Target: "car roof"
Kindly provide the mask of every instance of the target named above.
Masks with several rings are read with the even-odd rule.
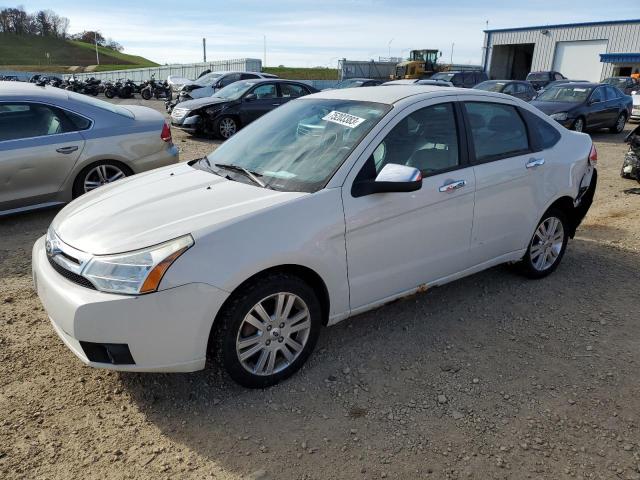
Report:
[[[21,97],[37,99],[47,99],[56,98],[62,100],[68,100],[68,94],[66,90],[50,86],[39,86],[35,83],[19,82],[0,82],[0,98],[12,98]]]
[[[602,85],[604,85],[600,83],[588,82],[566,82],[568,83],[563,83],[560,85],[565,85],[569,87],[570,88],[594,88]]]
[[[285,79],[274,77],[276,78],[255,78],[240,80],[240,81],[248,83],[266,83],[264,82],[273,83],[280,83],[287,82],[299,84],[303,84],[309,86],[303,82],[296,80]]]
[[[383,85],[364,88],[353,88],[326,90],[315,94],[304,97],[305,98],[338,99],[336,100],[350,100],[366,102],[373,102],[387,104],[394,104],[408,97],[429,94],[428,97],[442,96],[454,94],[461,95],[477,95],[478,91],[469,89],[451,87],[449,88],[443,88],[438,86],[409,84],[407,85]],[[504,98],[501,94],[499,98]]]

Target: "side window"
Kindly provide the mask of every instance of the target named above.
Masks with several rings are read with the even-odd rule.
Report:
[[[555,80],[560,80],[564,79],[563,75],[560,75],[562,74],[556,72],[554,76]]]
[[[296,84],[280,83],[280,86],[282,97],[288,98],[292,97],[293,98],[303,96],[309,93],[307,91],[304,87]]]
[[[606,87],[606,90],[607,100],[614,100],[620,98],[620,95],[618,89],[614,87]]]
[[[240,80],[240,74],[231,74],[224,76],[221,80],[221,88],[223,88],[235,82]]]
[[[475,76],[474,72],[464,72],[464,87],[471,88],[475,85]]]
[[[463,82],[463,77],[461,73],[457,73],[452,77],[451,82],[457,87],[462,87],[464,83]]]
[[[258,75],[254,74],[246,73],[244,73],[240,75],[240,80],[244,80],[260,78]]]
[[[277,97],[275,84],[263,84],[256,87],[253,92],[259,100],[264,99],[272,99]]]
[[[526,125],[515,107],[509,105],[485,102],[469,102],[464,104],[473,140],[476,162],[486,162],[519,155],[530,151]]]
[[[511,83],[506,85],[503,90],[502,93],[512,95],[516,93],[517,93],[517,91],[516,84]]]
[[[46,105],[31,103],[2,103],[0,107],[0,141],[23,139],[65,133],[88,128],[91,123],[87,120],[72,113],[66,113],[60,109]]]
[[[555,127],[548,122],[534,114],[522,108],[520,111],[525,119],[528,126],[531,137],[531,144],[533,151],[540,151],[548,149],[552,147],[561,139],[561,135]]]
[[[457,167],[460,163],[455,110],[452,103],[445,103],[423,108],[410,114],[400,121],[377,147],[369,161],[375,165],[375,175],[379,173],[385,165],[390,163],[410,166],[419,169],[426,176]]]
[[[603,90],[602,88],[596,88],[592,94],[591,97],[591,101],[595,103],[596,102],[600,102],[604,101],[604,97]]]

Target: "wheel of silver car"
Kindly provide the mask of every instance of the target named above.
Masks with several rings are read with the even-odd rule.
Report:
[[[525,273],[532,278],[541,278],[549,274],[555,270],[559,264],[564,254],[568,240],[568,231],[566,218],[565,214],[561,210],[551,209],[543,216],[534,233],[522,263]]]
[[[622,112],[618,117],[615,124],[611,129],[612,133],[620,133],[623,131],[626,124],[626,115]]]
[[[320,303],[315,291],[303,279],[284,273],[273,273],[253,280],[241,285],[228,301],[218,318],[211,338],[215,343],[215,352],[220,356],[227,371],[236,382],[249,387],[260,388],[272,385],[291,375],[301,367],[315,346],[322,323]]]
[[[231,117],[224,117],[218,121],[218,126],[217,130],[219,134],[222,138],[227,139],[234,135],[237,131],[238,127],[237,126],[237,122]]]
[[[236,341],[236,352],[241,365],[249,372],[255,375],[266,376],[280,372],[290,366],[298,357],[303,350],[308,340],[311,327],[310,315],[309,310],[305,302],[295,294],[286,292],[280,292],[264,298],[253,306],[245,316],[238,331]]]
[[[96,164],[90,165],[81,172],[76,179],[73,189],[73,194],[74,198],[102,186],[126,177],[132,173],[127,167],[119,163],[113,162],[102,162]]]
[[[585,122],[584,124],[584,120],[581,116],[574,121],[573,128],[573,130],[577,132],[583,132],[584,130]]]

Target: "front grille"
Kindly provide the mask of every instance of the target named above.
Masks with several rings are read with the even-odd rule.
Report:
[[[64,268],[53,260],[51,257],[47,256],[49,262],[55,271],[68,280],[89,289],[96,290],[95,286],[87,279],[84,277],[68,270]]]

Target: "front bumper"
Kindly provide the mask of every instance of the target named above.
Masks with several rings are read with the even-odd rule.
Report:
[[[635,107],[635,105],[631,112],[630,119],[631,120],[636,121],[640,121],[640,105],[639,107]]]
[[[198,283],[185,285],[145,295],[131,296],[105,293],[89,289],[64,278],[53,269],[48,261],[42,236],[34,245],[32,255],[32,272],[36,290],[56,332],[68,348],[84,363],[90,366],[125,371],[166,372],[186,372],[199,370],[205,367],[207,345],[214,318],[228,296],[226,292],[206,284]],[[80,342],[127,345],[134,363],[130,364],[119,364],[91,361]]]
[[[198,115],[193,115],[189,116],[185,116],[180,118],[171,117],[171,125],[176,128],[177,128],[186,132],[193,133],[197,131],[200,127],[201,123],[201,117]]]

